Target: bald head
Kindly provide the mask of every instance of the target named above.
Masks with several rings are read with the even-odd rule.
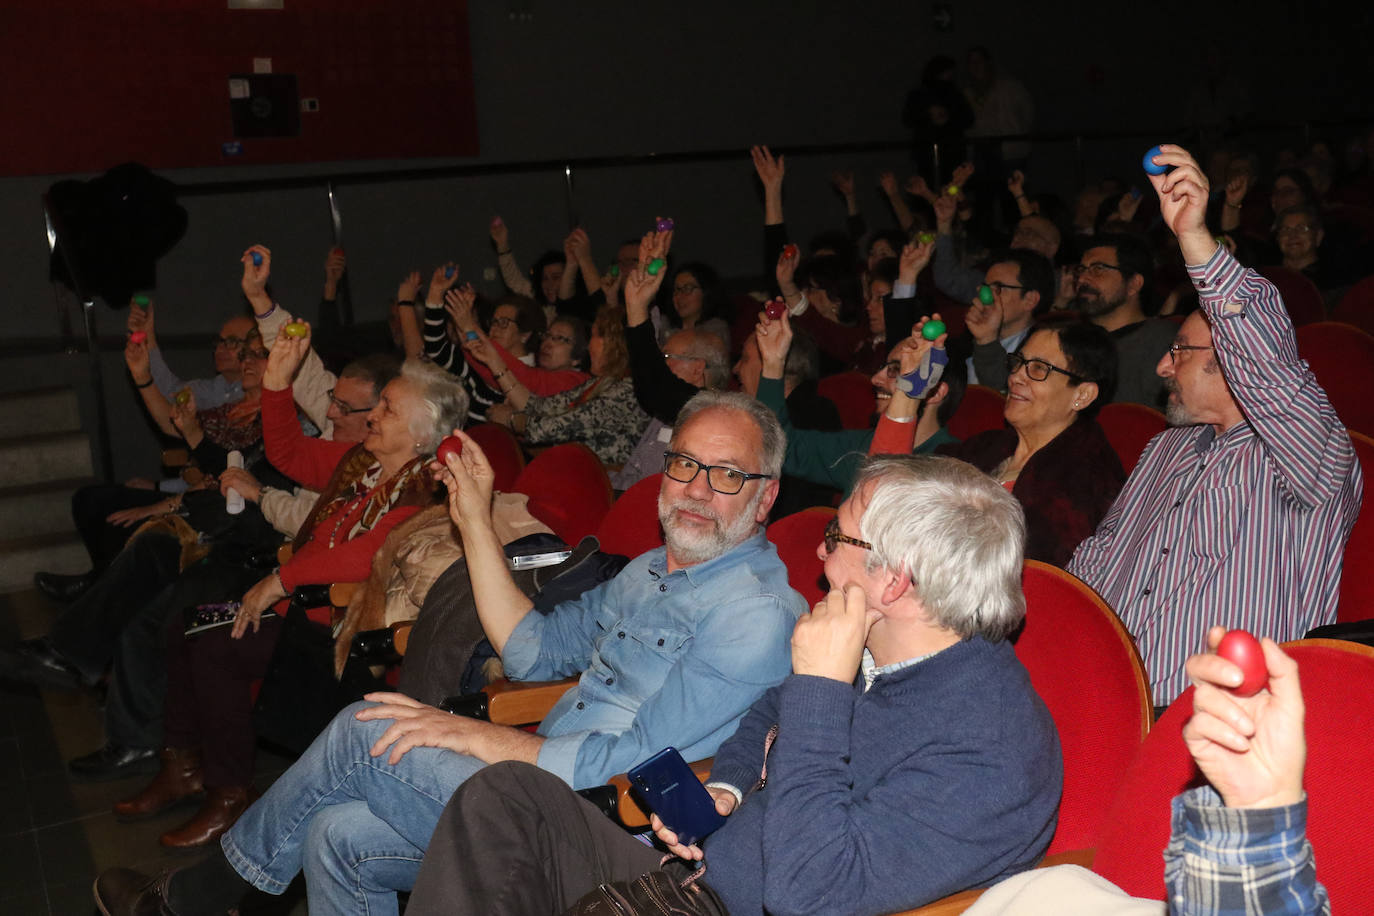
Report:
[[[681,330],[670,336],[665,342],[663,350],[670,368],[678,377],[699,388],[720,388],[728,376],[728,354],[723,340],[716,334],[698,330]]]

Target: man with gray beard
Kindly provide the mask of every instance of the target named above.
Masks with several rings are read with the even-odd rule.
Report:
[[[776,497],[786,437],[772,412],[745,394],[705,391],[692,398],[677,417],[666,456],[658,509],[667,545],[637,557],[616,577],[543,616],[514,584],[491,519],[493,473],[478,445],[462,432],[463,452],[434,467],[448,489],[450,514],[462,537],[478,615],[510,678],[541,681],[582,673],[535,733],[451,715],[398,693],[377,693],[341,712],[305,753],[223,837],[221,852],[200,865],[152,880],[127,869],[110,869],[97,880],[95,900],[103,913],[224,913],[251,887],[279,895],[303,869],[312,912],[397,913],[396,890],[410,890],[440,813],[457,787],[488,764],[511,760],[534,764],[577,788],[599,785],[669,745],[691,760],[711,756],[755,700],[790,671],[789,637],[806,603],[788,584],[787,571],[761,527]]]

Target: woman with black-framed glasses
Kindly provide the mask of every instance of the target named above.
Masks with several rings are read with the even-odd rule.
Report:
[[[997,478],[1022,503],[1027,519],[1026,557],[1064,566],[1080,541],[1093,533],[1126,479],[1121,463],[1094,416],[1099,405],[1110,400],[1116,377],[1116,350],[1106,331],[1083,320],[1053,320],[1036,326],[1019,349],[1007,356],[1008,390],[1004,411],[1007,427],[981,433],[961,443],[941,447],[937,453],[961,458]],[[891,409],[879,422],[872,453],[908,452],[913,424],[897,422]],[[898,391],[893,400],[906,396]]]

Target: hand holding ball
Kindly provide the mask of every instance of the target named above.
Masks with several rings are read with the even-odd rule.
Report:
[[[133,344],[142,344],[146,343],[147,335],[145,331],[135,331],[130,334],[129,338],[129,342]]]
[[[175,394],[174,401],[177,406],[184,406],[190,403],[191,399],[191,394],[189,389],[182,389]]]
[[[934,342],[937,338],[946,333],[946,323],[938,319],[933,319],[925,322],[921,330],[922,337],[926,340]]]
[[[252,262],[255,267],[261,267],[263,263],[263,257],[261,253],[254,250],[251,254],[251,258]]]
[[[288,338],[299,339],[305,338],[309,332],[309,327],[303,322],[297,321],[293,321],[286,324],[283,329],[284,333]]]
[[[978,300],[984,305],[992,305],[994,301],[994,293],[990,285],[984,284],[978,288]]]
[[[771,320],[780,320],[786,311],[786,307],[784,301],[780,299],[775,299],[770,301],[765,305],[764,310],[767,317]]]
[[[1173,166],[1161,165],[1157,164],[1153,161],[1155,156],[1161,154],[1160,146],[1155,146],[1148,151],[1144,156],[1143,161],[1143,167],[1147,174],[1158,176],[1167,173]]]

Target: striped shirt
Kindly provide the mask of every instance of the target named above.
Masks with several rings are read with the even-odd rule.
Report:
[[[1067,569],[1099,592],[1135,637],[1153,686],[1155,704],[1168,705],[1188,684],[1183,663],[1201,647],[1208,626],[1239,627],[1280,640],[1298,638],[1309,628],[1334,621],[1344,545],[1359,511],[1363,481],[1349,436],[1310,369],[1298,356],[1292,323],[1274,286],[1221,249],[1204,266],[1187,268],[1211,325],[1216,357],[1245,420],[1218,436],[1210,425],[1168,429],[1153,439],[1095,534],[1079,545]]]
[[[426,303],[424,311],[423,339],[425,356],[433,362],[458,378],[463,384],[469,396],[469,408],[466,425],[485,422],[487,408],[505,401],[505,395],[491,386],[471,368],[462,349],[449,340],[447,329],[447,314],[444,308]]]

